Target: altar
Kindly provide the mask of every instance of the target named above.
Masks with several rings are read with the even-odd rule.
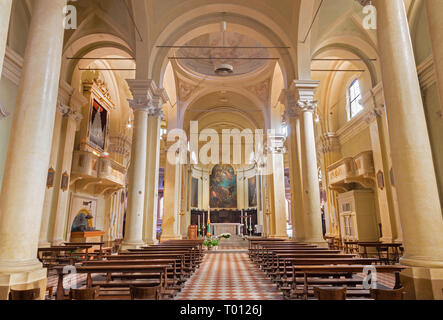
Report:
[[[243,224],[237,223],[211,223],[211,231],[212,235],[217,236],[224,233],[228,233],[232,235],[240,236],[242,235],[241,230],[243,226]]]

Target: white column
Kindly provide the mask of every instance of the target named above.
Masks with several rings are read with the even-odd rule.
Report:
[[[181,237],[179,231],[179,187],[178,182],[180,178],[180,164],[177,158],[177,163],[171,163],[166,159],[165,169],[164,190],[163,213],[162,228],[161,241],[167,240],[180,239]]]
[[[82,94],[75,90],[74,91],[71,97],[70,106],[64,117],[61,130],[61,139],[59,147],[60,153],[57,169],[58,175],[56,176],[55,195],[55,200],[53,208],[55,217],[54,223],[54,227],[52,235],[52,244],[60,244],[70,240],[66,238],[66,230],[68,217],[69,189],[65,190],[61,189],[61,184],[63,175],[66,174],[70,176],[72,165],[75,137],[76,133],[79,128],[80,123],[83,117],[81,114],[81,108],[89,102]]]
[[[122,245],[122,249],[135,248],[139,247],[143,245],[143,223],[146,177],[147,144],[148,124],[148,112],[151,105],[150,97],[148,97],[148,92],[151,81],[142,80],[127,80],[133,95],[133,100],[129,101],[132,109],[134,110],[134,119],[133,136],[131,156],[131,162],[129,172],[128,205],[126,219],[125,236]]]
[[[314,129],[313,116],[316,107],[316,103],[314,100],[314,96],[319,83],[318,81],[306,80],[294,81],[293,87],[296,92],[299,110],[301,113],[301,157],[303,196],[304,219],[304,230],[305,242],[314,243],[322,245],[326,243],[323,238],[321,214],[320,201],[320,189],[318,175],[318,167],[316,149],[316,145]]]
[[[399,206],[400,220],[403,232],[403,242],[405,250],[401,263],[415,267],[408,270],[403,273],[405,287],[408,292],[409,298],[430,299],[443,299],[443,246],[439,245],[443,242],[443,220],[430,144],[413,51],[404,2],[400,0],[376,0],[376,5],[378,16],[377,30],[383,82],[389,131],[392,161]]]
[[[50,169],[53,170],[53,185],[48,187],[48,185],[45,190],[44,204],[42,212],[42,218],[40,232],[39,243],[39,247],[49,247],[51,243],[50,240],[50,234],[51,226],[53,201],[55,192],[57,175],[60,173],[56,171],[57,167],[57,160],[59,153],[60,142],[61,134],[61,128],[64,114],[67,110],[58,103],[56,117],[55,117],[53,138],[49,165],[48,168],[48,175]]]
[[[285,112],[284,116],[289,129],[287,142],[290,162],[289,167],[291,195],[291,215],[293,230],[293,240],[300,241],[304,241],[304,221],[303,217],[304,213],[303,206],[303,198],[301,168],[301,163],[300,148],[301,144],[300,135],[300,113],[297,108],[295,96],[296,93],[292,90],[286,90],[282,92],[281,101],[285,106]]]
[[[155,110],[150,112],[148,120],[148,140],[147,153],[146,184],[145,206],[144,229],[144,242],[149,245],[155,244],[158,242],[156,237],[157,233],[158,196],[159,173],[160,155],[160,129],[162,113],[161,112],[161,108],[156,108]]]
[[[56,108],[60,71],[64,30],[63,26],[63,6],[67,4],[65,0],[34,0],[33,5],[33,11],[30,29],[14,115],[0,201],[0,274],[23,273],[42,269],[42,264],[37,259],[37,252],[48,167]],[[45,272],[31,279],[23,277],[22,283],[37,281],[47,277]]]
[[[1,0],[0,3],[0,77],[1,77],[4,58],[6,49],[7,41],[11,12],[12,4],[12,0]]]
[[[436,73],[439,91],[440,102],[440,106],[443,113],[443,20],[442,16],[443,8],[443,1],[439,0],[425,0],[425,4],[427,15],[432,48],[434,64],[434,69]]]
[[[270,138],[271,142],[271,151],[272,173],[270,177],[272,185],[272,208],[273,208],[270,221],[271,225],[269,238],[288,238],[286,227],[287,225],[286,208],[284,166],[284,158],[283,158],[285,151],[284,145],[285,137],[283,136],[276,135]]]

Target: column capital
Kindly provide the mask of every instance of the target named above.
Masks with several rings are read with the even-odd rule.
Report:
[[[278,134],[274,134],[276,135],[272,135],[268,136],[268,140],[270,145],[267,146],[269,152],[273,154],[282,154],[286,153],[286,149],[285,144],[286,139],[284,135]]]
[[[287,121],[291,118],[295,118],[300,116],[301,112],[301,111],[298,107],[297,99],[296,94],[293,90],[287,89],[283,89],[279,98],[280,103],[281,103],[285,106],[285,110],[283,115],[283,119]]]
[[[295,80],[292,84],[290,89],[294,91],[296,95],[297,101],[297,106],[304,112],[314,112],[317,106],[317,101],[313,100],[320,82],[312,80]]]
[[[313,100],[317,89],[320,82],[311,80],[294,80],[289,89],[283,90],[280,96],[280,102],[286,106],[284,118],[297,117],[302,113],[305,112],[314,112],[317,106],[317,101]]]
[[[131,92],[133,96],[133,100],[128,100],[131,108],[135,111],[146,111],[150,113],[150,115],[160,113],[157,109],[161,109],[161,107],[168,99],[166,92],[163,88],[158,88],[154,81],[150,79],[144,80],[134,80],[126,80],[129,86]]]

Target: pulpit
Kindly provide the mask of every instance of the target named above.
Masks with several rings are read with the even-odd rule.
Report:
[[[70,241],[74,243],[92,243],[103,242],[104,231],[86,231],[82,232],[71,232],[71,239]]]
[[[188,239],[191,240],[197,240],[197,228],[199,228],[195,225],[190,225],[188,229]]]

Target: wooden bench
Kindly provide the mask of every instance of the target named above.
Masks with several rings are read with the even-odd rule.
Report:
[[[113,265],[99,265],[77,266],[77,273],[84,273],[88,274],[87,288],[90,288],[94,286],[100,287],[100,289],[104,288],[113,289],[117,288],[129,290],[129,286],[137,286],[142,287],[145,285],[158,285],[164,293],[168,289],[167,274],[167,269],[172,267],[172,264],[149,265],[132,265],[120,264],[116,265],[112,264]],[[154,278],[148,279],[126,281],[128,280],[116,280],[94,281],[91,275],[95,273],[110,275],[117,273],[126,273],[136,275],[136,274],[143,275],[152,275]],[[116,291],[111,291],[113,295]],[[121,293],[119,290],[117,293]]]
[[[328,274],[332,276],[339,274],[357,274],[363,272],[367,266],[363,265],[319,265],[307,266],[297,265],[298,262],[293,262],[292,273],[292,291],[297,296],[301,295],[304,299],[308,299],[308,296],[313,296],[313,291],[308,288],[312,283],[313,278],[309,278],[309,276],[323,275]],[[396,281],[394,289],[401,288],[399,273],[407,267],[401,266],[393,266],[391,265],[383,266],[378,265],[374,267],[378,273],[394,273]],[[370,295],[369,290],[365,289],[359,290],[348,290],[347,295],[350,296],[364,296],[369,297]],[[300,273],[303,277],[303,288],[301,292],[297,290],[297,283],[296,278]],[[330,285],[334,285],[333,281]]]

